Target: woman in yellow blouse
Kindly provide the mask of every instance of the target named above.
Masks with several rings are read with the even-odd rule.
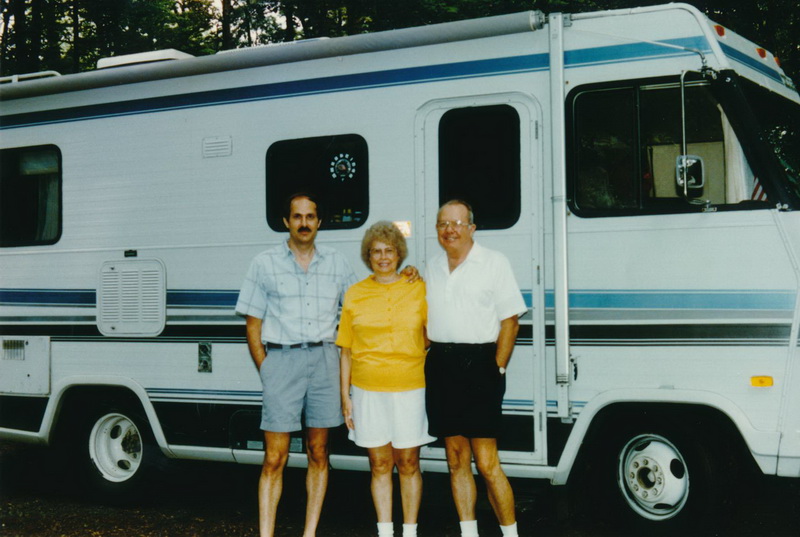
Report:
[[[404,521],[403,537],[416,537],[416,526],[422,491],[422,479],[419,466],[420,446],[436,439],[427,434],[428,424],[425,409],[425,389],[424,366],[427,342],[425,331],[427,312],[424,281],[420,280],[411,283],[396,271],[408,253],[403,235],[391,222],[381,221],[369,228],[362,241],[361,254],[364,261],[374,274],[354,285],[346,292],[336,344],[341,347],[341,391],[343,412],[351,439],[359,446],[367,448],[372,475],[371,489],[378,520],[378,537],[393,535],[392,516],[392,472],[395,465],[398,470]]]

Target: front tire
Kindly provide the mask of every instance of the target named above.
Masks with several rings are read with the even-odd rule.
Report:
[[[622,413],[604,421],[582,453],[582,463],[576,466],[574,479],[570,478],[570,503],[577,502],[578,512],[594,520],[599,519],[621,531],[632,531],[634,536],[642,533],[674,535],[679,529],[704,527],[719,529],[724,526],[732,509],[740,476],[737,461],[730,447],[732,438],[711,421],[693,419],[687,414],[672,415],[666,412],[651,411],[643,413]]]
[[[623,446],[618,458],[617,484],[628,507],[635,513],[645,519],[657,522],[666,521],[680,514],[688,502],[691,483],[686,461],[680,450],[665,437],[655,434],[643,434],[634,437]]]

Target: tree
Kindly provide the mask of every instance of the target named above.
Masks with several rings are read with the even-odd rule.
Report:
[[[665,0],[406,0],[399,2],[384,0],[221,0],[221,12],[211,0],[0,0],[0,75],[50,69],[68,73],[93,68],[99,57],[168,48],[174,48],[196,55],[210,54],[218,50],[306,38],[342,36],[538,9],[546,13],[559,12],[570,13],[658,4]],[[800,11],[795,0],[689,0],[697,7],[719,23],[768,49],[779,57],[786,72],[796,80],[800,77]]]
[[[217,40],[214,21],[219,17],[210,0],[1,0],[0,6],[2,10],[0,44],[0,72],[4,75],[49,70],[66,73],[95,68],[97,58],[169,48],[176,48],[195,55],[205,55],[215,52]]]

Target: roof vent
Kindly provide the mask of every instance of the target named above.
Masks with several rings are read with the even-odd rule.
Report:
[[[119,67],[132,65],[193,58],[193,55],[179,51],[175,49],[165,49],[163,50],[139,53],[103,58],[99,59],[97,63],[97,69],[102,69]]]

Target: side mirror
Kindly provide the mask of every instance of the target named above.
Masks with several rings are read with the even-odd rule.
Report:
[[[678,192],[683,194],[687,198],[693,198],[701,196],[703,192],[704,182],[704,167],[702,157],[695,155],[679,155],[676,159],[676,183]]]

